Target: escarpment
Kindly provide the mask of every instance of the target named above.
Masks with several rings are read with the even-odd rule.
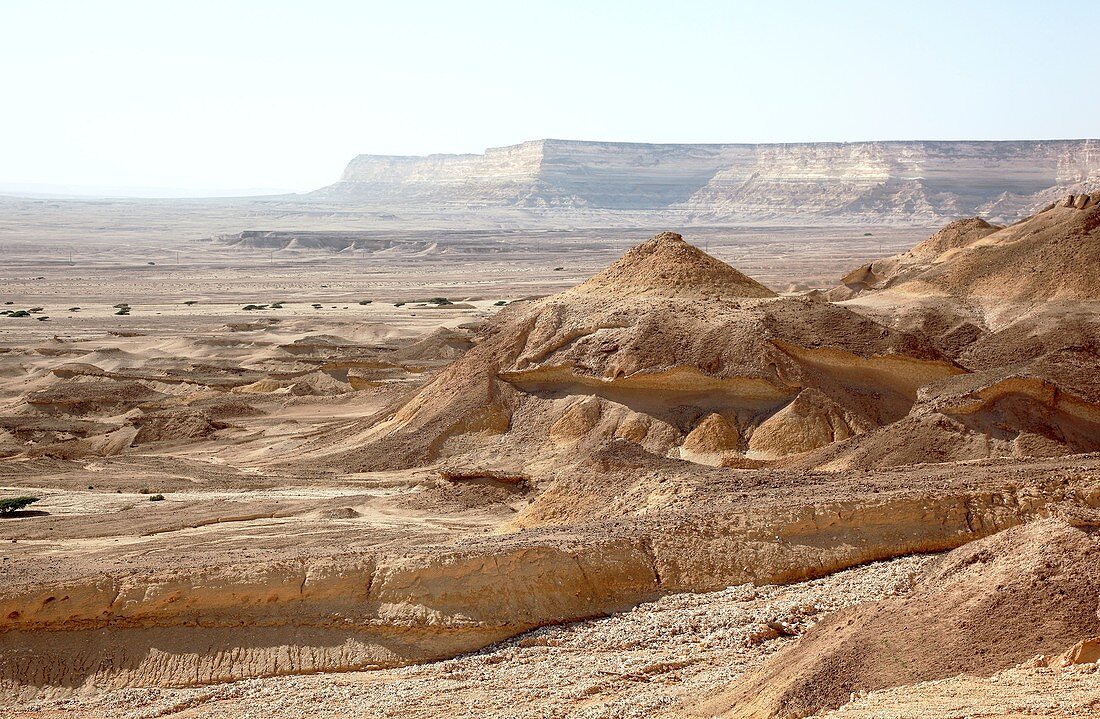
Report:
[[[518,207],[551,215],[590,210],[678,213],[692,220],[754,222],[944,222],[960,215],[984,214],[1011,223],[1042,208],[1052,197],[1066,194],[1094,190],[1097,173],[1097,140],[1022,142],[889,142],[680,145],[573,141],[546,139],[486,150],[483,154],[412,156],[359,155],[349,163],[340,181],[311,195],[317,200],[370,203],[403,207]]]

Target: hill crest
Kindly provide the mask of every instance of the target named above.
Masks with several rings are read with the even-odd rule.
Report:
[[[583,283],[573,288],[569,293],[589,295],[593,294],[640,295],[667,297],[747,297],[756,298],[777,297],[776,293],[727,264],[707,254],[683,240],[682,235],[672,232],[662,232],[625,253],[618,261]]]

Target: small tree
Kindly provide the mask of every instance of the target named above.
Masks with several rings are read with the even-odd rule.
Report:
[[[22,496],[12,498],[0,499],[0,515],[8,515],[20,510],[33,503],[39,501],[40,497]]]

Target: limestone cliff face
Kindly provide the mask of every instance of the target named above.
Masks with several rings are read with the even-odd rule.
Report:
[[[526,204],[538,183],[543,157],[543,142],[529,142],[504,148],[491,148],[483,154],[412,156],[389,156],[359,155],[349,163],[340,182],[320,191],[320,196],[402,204]]]
[[[852,222],[937,222],[976,214],[1001,222],[1012,222],[1041,208],[1058,195],[1100,187],[1100,140],[992,142],[981,141],[758,144],[648,144],[544,140],[488,150],[483,154],[406,157],[361,155],[352,160],[339,182],[315,193],[318,198],[405,205],[491,206],[632,211],[676,211],[694,220],[751,221],[798,220]]]

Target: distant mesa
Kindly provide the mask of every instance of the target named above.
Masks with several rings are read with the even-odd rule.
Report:
[[[1053,197],[1083,194],[1100,188],[1100,140],[1008,141],[926,141],[758,144],[646,144],[546,139],[490,149],[481,154],[413,156],[358,155],[349,163],[340,181],[310,194],[313,199],[387,206],[420,206],[477,211],[489,208],[520,208],[548,213],[634,212],[673,211],[693,221],[764,222],[791,220],[826,223],[869,222],[938,224],[963,216],[984,216],[997,223],[1009,223],[1040,210]]]

